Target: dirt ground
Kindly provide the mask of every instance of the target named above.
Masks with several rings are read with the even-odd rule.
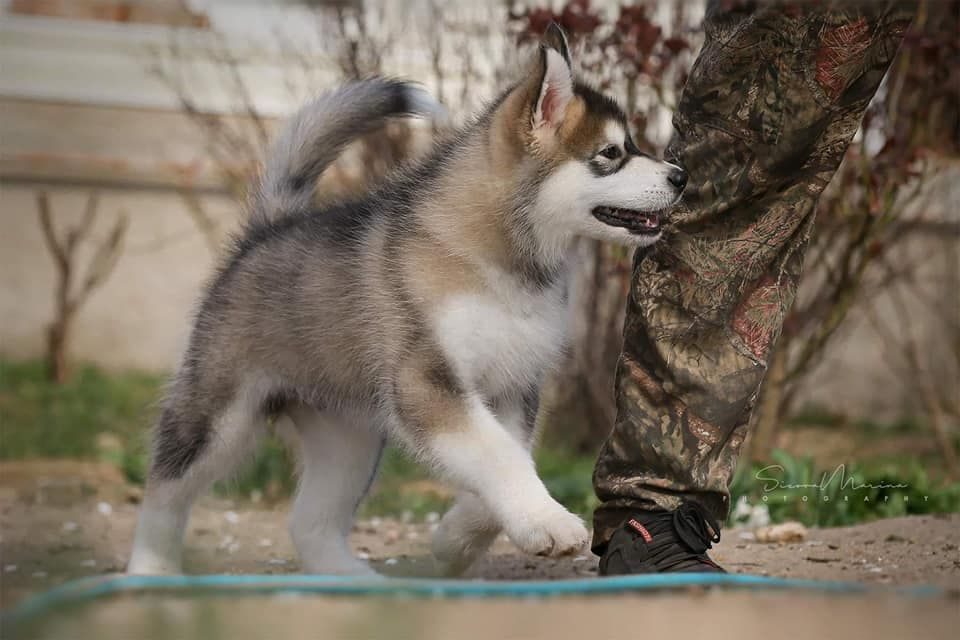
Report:
[[[933,637],[960,622],[960,550],[960,514],[889,519],[846,528],[812,529],[803,541],[784,543],[759,543],[749,530],[728,529],[712,556],[731,572],[798,578],[853,581],[884,585],[934,584],[948,589],[948,597],[912,602],[869,600],[806,595],[748,597],[737,593],[631,597],[636,603],[630,605],[661,612],[673,608],[677,599],[690,603],[705,600],[723,609],[730,606],[752,611],[755,624],[765,620],[765,608],[782,612],[784,603],[817,610],[825,617],[805,620],[807,625],[822,624],[832,616],[861,616],[880,627],[871,637],[880,637],[897,630],[897,610],[909,619],[922,610],[931,633],[907,636]],[[137,512],[136,495],[118,485],[92,493],[69,483],[25,481],[7,473],[0,480],[0,603],[7,610],[25,597],[76,577],[123,571],[129,549]],[[237,504],[212,497],[202,500],[194,510],[188,532],[185,568],[188,573],[292,573],[299,570],[286,529],[286,507],[269,508]],[[357,523],[351,539],[356,553],[369,558],[376,569],[389,575],[432,576],[433,564],[428,552],[432,522],[411,523],[375,518]],[[487,579],[546,579],[596,576],[596,558],[589,554],[558,560],[522,556],[503,538],[468,577]],[[241,628],[233,614],[228,615],[221,601],[213,601],[204,615]],[[443,618],[446,605],[436,605],[427,616],[429,624],[411,612],[408,621],[417,630],[434,623],[434,612]],[[275,615],[280,620],[289,618],[282,603],[264,604],[259,624]],[[543,614],[557,621],[570,614],[570,609],[543,602]],[[496,609],[502,605],[476,603],[458,608],[459,613],[486,617],[484,605]],[[348,607],[336,609],[345,629],[356,623]],[[509,609],[496,615],[496,627],[518,612]],[[330,619],[319,602],[311,610]],[[585,599],[593,609],[602,605],[596,599]],[[445,637],[439,624],[437,635],[424,634],[420,637]],[[606,607],[623,599],[603,599]],[[100,616],[114,604],[99,606]],[[86,622],[96,627],[96,616]],[[502,637],[483,633],[475,637]]]

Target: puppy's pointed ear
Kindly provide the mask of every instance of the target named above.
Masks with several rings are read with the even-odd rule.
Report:
[[[573,96],[573,81],[569,50],[565,35],[560,27],[555,23],[551,23],[542,39],[539,51],[540,61],[538,68],[540,81],[533,110],[532,125],[534,130],[540,130],[544,128],[555,129],[561,124],[567,107]]]
[[[551,21],[541,41],[543,46],[553,49],[560,53],[569,68],[572,66],[568,43],[566,35],[561,27],[556,22]]]

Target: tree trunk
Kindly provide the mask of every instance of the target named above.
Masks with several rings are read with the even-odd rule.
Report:
[[[68,354],[69,335],[71,319],[67,317],[61,317],[52,324],[48,330],[47,369],[48,378],[58,384],[63,384],[69,379],[70,373]]]
[[[763,462],[769,461],[782,413],[782,404],[784,399],[787,368],[788,345],[786,340],[781,340],[775,349],[770,361],[766,379],[761,390],[760,402],[753,416],[754,423],[751,432],[752,442],[750,448],[750,456],[751,460]]]

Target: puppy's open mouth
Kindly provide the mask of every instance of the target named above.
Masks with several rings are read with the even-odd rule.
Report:
[[[659,212],[648,212],[604,206],[600,206],[592,209],[592,215],[605,224],[612,226],[625,228],[634,234],[647,235],[655,235],[661,232],[661,220]]]

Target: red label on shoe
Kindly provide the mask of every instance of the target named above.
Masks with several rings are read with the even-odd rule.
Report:
[[[653,538],[649,532],[640,522],[635,519],[630,519],[627,524],[629,525],[642,536],[647,543],[652,542]]]

